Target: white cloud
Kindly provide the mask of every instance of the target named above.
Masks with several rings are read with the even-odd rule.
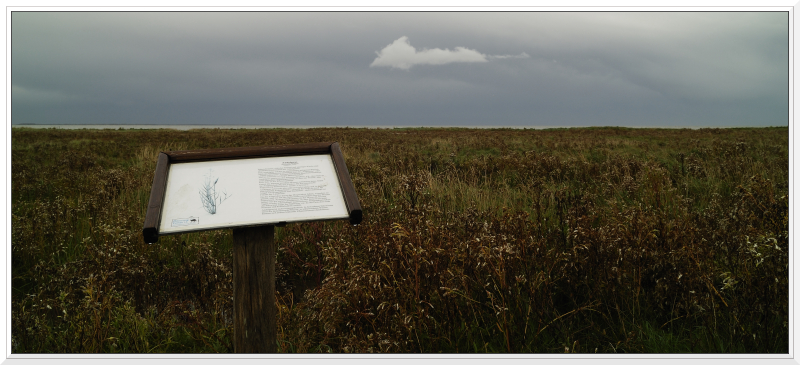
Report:
[[[518,55],[489,55],[488,58],[491,59],[521,59],[530,58],[530,57],[527,53],[523,52]]]
[[[434,49],[425,49],[418,51],[409,44],[408,37],[404,36],[398,39],[378,52],[376,52],[378,56],[369,67],[390,67],[408,70],[413,66],[423,64],[440,65],[457,62],[488,62],[487,56],[480,53],[474,50],[463,47],[457,47],[453,50],[436,48]]]

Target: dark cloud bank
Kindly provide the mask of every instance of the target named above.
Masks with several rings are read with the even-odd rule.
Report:
[[[12,12],[12,123],[17,124],[226,124],[357,126],[570,126],[601,125],[687,127],[696,126],[775,126],[788,124],[788,12],[553,13],[235,13],[147,13]]]

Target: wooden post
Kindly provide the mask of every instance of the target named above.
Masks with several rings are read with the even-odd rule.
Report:
[[[234,323],[234,352],[239,353],[275,353],[277,349],[276,318],[277,310],[275,302],[275,258],[276,252],[274,240],[274,225],[269,225],[233,229],[233,237]]]

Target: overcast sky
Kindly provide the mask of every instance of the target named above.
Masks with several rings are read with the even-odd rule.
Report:
[[[12,12],[11,22],[12,124],[250,124],[288,126],[652,126],[672,127],[783,126],[788,125],[788,12],[574,12],[460,12],[438,13],[314,12],[310,13],[242,12],[130,13],[122,12]]]

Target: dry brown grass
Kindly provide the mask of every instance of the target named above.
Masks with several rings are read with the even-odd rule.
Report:
[[[165,237],[157,245],[145,246],[140,233],[157,151],[331,141],[340,142],[364,210],[365,221],[355,228],[339,222],[290,225],[277,231],[279,350],[289,352],[788,352],[788,128],[672,130],[605,128],[550,130],[493,130],[447,129],[370,130],[345,128],[300,130],[99,131],[12,130],[12,352],[231,352],[231,232],[217,231]]]

